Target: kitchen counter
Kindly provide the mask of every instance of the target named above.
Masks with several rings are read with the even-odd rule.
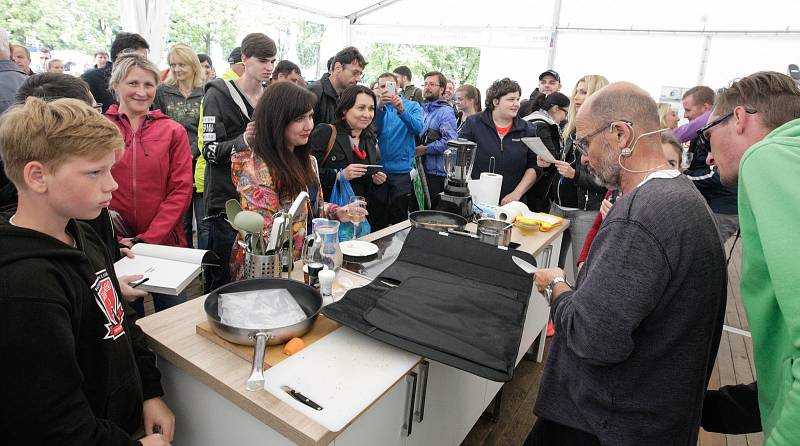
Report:
[[[365,418],[363,424],[378,425],[363,413],[341,432],[331,432],[266,391],[245,392],[244,384],[249,376],[251,363],[196,333],[196,324],[207,320],[203,308],[204,298],[198,298],[139,320],[138,324],[147,336],[150,347],[159,355],[159,366],[164,374],[165,399],[176,414],[177,421],[175,445],[188,444],[195,446],[202,444],[330,445],[342,434],[355,431],[354,424]],[[520,244],[520,249],[537,256],[541,266],[546,266],[540,258],[545,253],[549,261],[560,242],[561,234],[569,222],[546,233],[522,234],[515,229],[511,240]],[[408,228],[410,223],[406,221],[366,236],[363,240],[372,240]],[[336,278],[347,277],[356,287],[370,283],[368,278],[341,269]],[[523,335],[523,354],[533,342],[541,328],[537,326],[527,330],[528,335]],[[398,382],[387,383],[386,393],[375,402],[390,399],[389,391],[403,384],[398,376]],[[363,438],[361,443],[342,440],[341,444],[378,444]],[[359,432],[341,436],[358,438],[371,435]],[[465,422],[467,432],[480,414]],[[302,269],[295,268],[293,277],[302,279]],[[494,395],[503,383],[491,383]],[[375,412],[380,404],[375,404],[364,412]],[[489,401],[485,401],[482,392],[479,401],[488,405]],[[363,336],[354,332],[352,336]]]

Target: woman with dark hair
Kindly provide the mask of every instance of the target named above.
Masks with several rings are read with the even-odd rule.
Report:
[[[288,209],[298,193],[306,191],[310,197],[309,204],[299,210],[292,224],[295,252],[295,256],[299,257],[309,220],[318,217],[348,221],[347,207],[340,207],[324,202],[318,174],[317,161],[311,154],[309,139],[313,126],[313,109],[317,97],[310,91],[290,82],[279,82],[271,85],[265,90],[254,111],[255,134],[251,151],[236,152],[232,157],[232,181],[240,195],[240,201],[243,209],[257,212],[264,217],[263,233],[270,234],[275,212]],[[231,274],[233,280],[241,279],[245,253],[238,243],[238,235],[231,258]]]
[[[559,92],[555,92],[548,95],[541,93],[531,103],[531,107],[534,111],[523,118],[534,126],[537,134],[555,159],[560,159],[563,149],[563,139],[560,126],[567,118],[570,101],[567,96]],[[536,212],[549,212],[551,199],[550,194],[552,183],[560,178],[554,165],[543,169],[539,178],[534,186],[528,191],[527,198],[529,208]]]
[[[528,190],[535,182],[537,177],[536,156],[519,139],[523,137],[536,136],[535,128],[531,124],[517,116],[521,89],[518,83],[507,78],[493,82],[486,94],[486,109],[468,118],[459,132],[459,137],[475,142],[478,147],[473,166],[472,179],[478,179],[481,173],[490,171],[494,163],[494,172],[503,175],[500,197],[500,205],[515,201],[521,201]]]
[[[342,93],[335,111],[336,122],[332,124],[317,124],[310,137],[311,150],[320,167],[319,174],[325,199],[329,200],[336,180],[340,174],[351,183],[355,195],[369,197],[373,184],[379,185],[386,181],[386,173],[380,172],[366,176],[367,165],[377,165],[380,157],[373,125],[377,100],[375,93],[366,86],[356,85],[348,88]]]

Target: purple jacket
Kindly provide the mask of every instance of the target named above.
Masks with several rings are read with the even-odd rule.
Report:
[[[681,143],[694,139],[697,135],[697,131],[707,124],[711,111],[707,111],[688,123],[677,128],[672,131],[673,135],[678,138]]]

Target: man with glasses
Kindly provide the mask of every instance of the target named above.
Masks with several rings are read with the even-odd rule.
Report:
[[[592,172],[608,186],[623,192],[600,226],[574,288],[566,283],[563,270],[554,267],[537,271],[534,284],[551,301],[551,313],[557,335],[552,341],[535,408],[538,419],[525,445],[689,445],[697,444],[703,396],[715,361],[724,317],[727,288],[724,252],[707,206],[690,181],[669,165],[661,147],[657,105],[647,92],[630,83],[609,84],[584,102],[576,117],[577,145]]]
[[[446,88],[447,80],[443,74],[435,71],[424,74],[423,95],[426,102],[422,104],[424,119],[424,124],[421,139],[416,148],[417,168],[420,168],[420,160],[424,160],[423,165],[427,185],[431,202],[431,209],[435,209],[439,201],[439,194],[443,192],[446,174],[444,168],[444,152],[448,141],[457,136],[456,118],[452,108],[442,97]]]
[[[690,141],[689,152],[692,156],[691,162],[685,173],[694,183],[706,200],[715,217],[723,244],[739,230],[736,188],[726,187],[721,183],[718,172],[706,163],[709,151],[707,144],[697,137],[696,130],[709,122],[709,116],[714,103],[714,93],[712,89],[706,86],[697,86],[688,90],[683,97],[684,116],[691,122],[674,130],[673,134],[682,142]]]
[[[707,125],[697,133],[710,144],[712,162],[717,166],[723,185],[738,186],[740,219],[743,248],[740,289],[751,332],[758,380],[758,398],[765,445],[800,445],[800,311],[800,261],[797,254],[800,249],[800,238],[796,230],[800,216],[800,195],[797,190],[800,167],[800,87],[788,76],[775,72],[758,72],[737,81],[719,92]],[[722,394],[743,396],[741,390],[735,393],[728,389]],[[750,404],[753,415],[758,416],[758,408]],[[713,400],[719,402],[715,392],[709,392]],[[742,423],[738,422],[733,427],[739,429]]]
[[[343,49],[336,54],[331,70],[330,75],[312,83],[309,88],[317,97],[317,102],[314,108],[314,124],[325,123],[332,124],[337,120],[335,110],[340,94],[347,88],[359,83],[367,62],[357,48],[351,46]]]

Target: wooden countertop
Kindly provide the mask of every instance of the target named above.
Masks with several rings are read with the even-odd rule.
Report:
[[[147,337],[149,345],[155,352],[189,374],[273,429],[299,445],[328,445],[338,434],[324,428],[265,391],[248,392],[243,388],[250,374],[250,364],[234,354],[197,334],[195,328],[197,324],[207,319],[203,307],[205,299],[201,297],[144,318],[137,321]],[[539,232],[529,235],[522,234],[515,227],[511,240],[520,244],[520,249],[536,255],[569,226],[566,220],[564,225],[545,233]],[[409,227],[411,222],[405,221],[362,238],[368,241]],[[341,269],[337,274],[350,278],[356,287],[368,284],[370,279]],[[292,277],[302,279],[302,270],[296,267]]]

